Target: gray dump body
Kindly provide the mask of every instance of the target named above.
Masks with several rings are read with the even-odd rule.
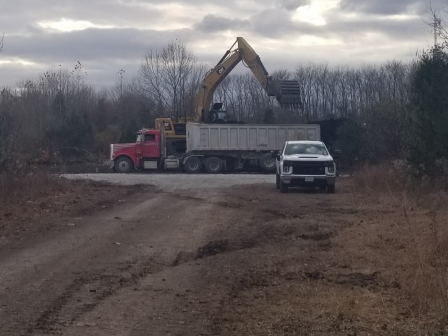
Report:
[[[189,122],[186,127],[187,143],[187,152],[206,151],[263,151],[280,150],[283,146],[286,140],[320,140],[320,126],[316,124],[269,125],[263,124],[205,124]]]

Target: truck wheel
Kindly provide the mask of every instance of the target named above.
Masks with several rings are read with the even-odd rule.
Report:
[[[185,163],[184,168],[186,172],[191,174],[195,174],[200,172],[202,168],[202,163],[200,159],[196,157],[192,156],[193,157],[188,158]]]
[[[276,167],[275,160],[270,153],[266,153],[261,156],[259,160],[259,164],[262,170],[267,173],[271,173],[271,172],[275,171]]]
[[[223,161],[220,159],[216,157],[209,157],[205,162],[205,168],[208,173],[215,174],[221,173],[223,169]]]
[[[280,187],[280,177],[278,173],[276,173],[276,189],[279,189]]]
[[[114,170],[118,173],[130,173],[133,169],[133,164],[131,160],[129,158],[125,157],[120,157],[115,161]]]
[[[288,187],[287,185],[283,183],[281,179],[279,179],[279,188],[281,193],[287,193],[288,191]]]
[[[335,184],[331,185],[328,185],[327,188],[327,192],[330,193],[335,193]]]

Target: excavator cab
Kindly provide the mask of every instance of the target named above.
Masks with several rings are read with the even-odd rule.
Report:
[[[223,103],[214,103],[211,110],[209,112],[209,120],[213,123],[227,123],[229,122],[228,120],[227,113],[224,109],[223,111],[222,108]]]

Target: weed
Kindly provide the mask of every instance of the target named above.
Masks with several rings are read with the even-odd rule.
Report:
[[[5,206],[12,204],[22,204],[28,201],[35,201],[41,198],[61,192],[65,187],[67,183],[63,180],[51,175],[46,170],[31,169],[27,170],[13,171],[0,173],[0,205]]]

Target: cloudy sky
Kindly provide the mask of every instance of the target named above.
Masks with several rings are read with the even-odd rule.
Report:
[[[211,67],[215,64],[238,36],[244,37],[259,55],[269,72],[279,69],[294,69],[298,64],[319,63],[324,62],[330,66],[341,65],[356,66],[393,60],[410,61],[417,50],[425,49],[433,43],[433,36],[424,21],[430,20],[429,1],[408,0],[176,0],[4,0],[0,2],[0,33],[4,32],[4,47],[0,55],[0,86],[15,87],[21,80],[35,78],[46,71],[62,68],[72,71],[79,60],[87,83],[99,87],[111,87],[118,81],[120,68],[125,70],[124,79],[128,80],[137,73],[141,60],[150,48],[159,49],[175,39],[180,40],[202,61]],[[436,9],[442,9],[441,0],[432,0],[432,6]],[[234,70],[241,71],[242,64]]]

